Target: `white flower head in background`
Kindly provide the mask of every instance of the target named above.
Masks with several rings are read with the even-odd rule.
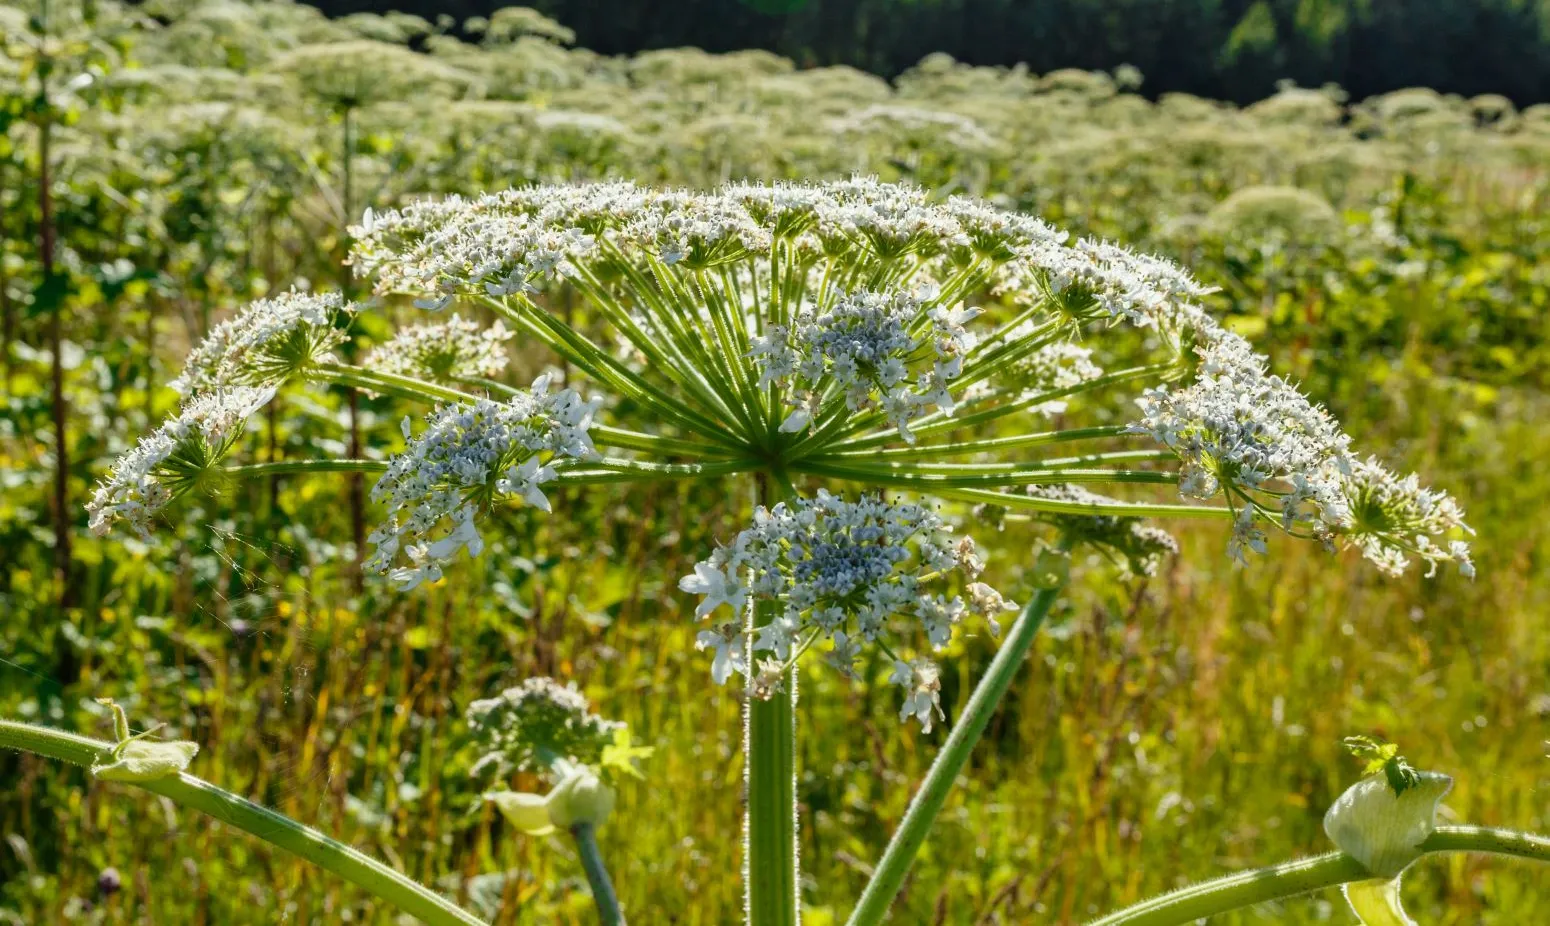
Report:
[[[148,538],[154,517],[176,498],[199,486],[218,482],[217,468],[240,438],[249,417],[273,398],[274,387],[239,386],[200,394],[116,461],[109,475],[99,485],[87,507],[93,534],[106,535],[116,521],[125,521],[138,536]]]
[[[348,322],[362,310],[360,304],[348,302],[338,293],[291,292],[273,298],[257,300],[211,330],[207,337],[190,352],[181,375],[171,385],[188,396],[237,385],[276,385],[293,376],[303,374],[310,366],[332,360],[332,350],[346,340]]]
[[[498,319],[493,325],[485,327],[454,314],[446,322],[410,325],[400,329],[391,340],[373,349],[364,360],[363,365],[370,370],[440,382],[469,378],[491,378],[499,376],[506,367],[508,360],[504,344],[514,336]]]

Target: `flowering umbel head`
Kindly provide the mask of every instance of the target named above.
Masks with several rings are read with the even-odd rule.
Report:
[[[433,309],[460,297],[499,306],[592,378],[622,392],[678,435],[689,432],[725,456],[781,461],[788,471],[927,492],[957,472],[929,471],[931,453],[908,456],[917,468],[863,457],[896,440],[945,453],[1033,416],[1089,417],[1107,425],[1140,392],[1135,433],[1150,435],[1180,459],[1176,482],[1190,499],[1222,499],[1235,524],[1229,551],[1240,559],[1265,548],[1270,527],[1330,544],[1352,543],[1390,572],[1412,559],[1468,561],[1463,526],[1446,507],[1403,480],[1386,495],[1385,518],[1356,518],[1353,508],[1366,483],[1339,423],[1268,368],[1243,339],[1224,330],[1198,303],[1212,290],[1169,261],[1098,240],[1074,240],[1038,220],[960,196],[938,203],[919,188],[861,178],[814,184],[734,184],[709,193],[647,190],[624,183],[539,187],[409,206],[369,217],[355,231],[354,262],[382,294],[406,293]],[[549,311],[547,298],[565,288],[597,306],[624,350],[591,350]],[[1030,485],[985,469],[974,500],[997,494],[1024,511],[1058,510],[1018,490]],[[1027,457],[984,461],[1014,471]]]
[[[446,322],[414,325],[400,329],[393,339],[372,350],[365,359],[364,365],[371,370],[441,382],[466,378],[499,376],[508,363],[504,343],[514,336],[499,320],[487,328],[454,314]]]
[[[853,676],[861,645],[878,645],[891,653],[901,631],[916,630],[934,649],[944,647],[963,618],[975,613],[989,621],[1017,606],[978,580],[983,567],[971,541],[952,542],[941,519],[921,506],[866,496],[852,502],[821,490],[815,499],[800,499],[757,510],[752,525],[681,581],[680,589],[704,596],[697,613],[711,618],[722,604],[732,605],[728,619],[699,634],[697,648],[714,650],[713,677],[723,683],[734,671],[748,677],[755,696],[773,696],[785,669],[813,644],[827,643],[827,661],[844,675]],[[895,660],[910,671],[895,680],[909,690],[904,716],[915,715],[928,730],[937,704],[936,670],[928,659]],[[754,629],[751,641],[745,636],[743,616],[737,613],[748,599],[771,604],[769,620]],[[750,654],[768,653],[750,668]],[[962,594],[948,594],[955,578]]]
[[[87,508],[93,534],[104,535],[121,519],[140,537],[148,537],[155,516],[175,499],[197,487],[219,481],[219,466],[240,438],[248,418],[272,398],[274,387],[239,386],[199,395],[116,461],[110,474],[99,485]]]
[[[237,385],[276,385],[306,372],[310,366],[331,360],[333,349],[346,340],[348,323],[361,309],[361,305],[347,301],[338,293],[291,292],[273,298],[257,300],[211,330],[207,337],[190,352],[181,375],[171,385],[188,396]]]
[[[961,374],[964,356],[975,342],[964,326],[979,313],[974,309],[939,307],[923,313],[921,294],[902,291],[879,293],[862,290],[840,297],[827,312],[804,312],[790,325],[773,325],[767,334],[752,339],[752,354],[761,369],[760,386],[776,382],[786,387],[796,406],[780,425],[783,432],[805,431],[824,406],[825,394],[833,389],[844,395],[844,411],[850,414],[878,408],[906,441],[915,442],[907,423],[933,407],[950,416],[955,406],[948,385]]]
[[[598,401],[585,402],[572,389],[550,394],[547,375],[536,380],[531,390],[501,402],[487,399],[439,408],[428,417],[426,430],[414,437],[411,420],[404,419],[403,430],[410,443],[371,490],[372,499],[388,506],[387,519],[368,537],[377,547],[366,565],[387,573],[406,590],[440,577],[444,566],[464,547],[474,556],[484,548],[475,522],[494,503],[515,498],[547,512],[551,505],[541,486],[558,476],[552,462],[563,458],[584,459],[595,453],[589,433]],[[395,567],[400,551],[408,559],[407,565]]]

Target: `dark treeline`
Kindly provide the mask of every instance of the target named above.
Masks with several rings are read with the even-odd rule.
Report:
[[[1142,69],[1148,93],[1179,91],[1244,103],[1265,96],[1282,77],[1311,87],[1334,81],[1358,98],[1414,85],[1467,95],[1498,92],[1523,105],[1550,100],[1550,0],[527,0],[528,4],[575,30],[578,44],[609,55],[666,47],[696,46],[713,52],[762,47],[793,59],[800,65],[848,64],[892,77],[932,52],[941,51],[974,65],[1025,65],[1039,73],[1065,67],[1108,70],[1126,62]],[[319,5],[329,14],[396,9],[432,18],[446,14],[462,19],[513,4],[490,0],[323,0]]]

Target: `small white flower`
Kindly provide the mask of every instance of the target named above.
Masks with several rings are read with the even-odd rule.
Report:
[[[734,672],[742,673],[746,671],[746,658],[747,640],[739,624],[729,622],[710,630],[699,632],[696,637],[696,651],[711,649],[714,653],[711,671],[712,677],[716,684],[723,686]]]
[[[810,410],[804,406],[796,408],[784,419],[779,428],[781,433],[792,433],[799,432],[808,427],[812,416]]]
[[[713,566],[709,561],[696,564],[694,573],[679,579],[678,588],[687,593],[705,596],[696,609],[696,618],[706,617],[724,604],[732,607],[734,611],[740,611],[746,602],[747,590],[723,569]]]
[[[930,660],[918,658],[909,662],[895,660],[889,683],[906,689],[907,694],[900,711],[900,721],[913,716],[921,725],[923,732],[930,733],[935,719],[946,719],[940,705],[940,679],[939,668]]]

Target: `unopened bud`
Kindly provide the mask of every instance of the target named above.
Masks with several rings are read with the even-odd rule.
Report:
[[[589,823],[595,826],[601,825],[611,813],[616,799],[616,792],[599,778],[592,770],[584,766],[574,766],[548,796],[548,810],[550,819],[556,827],[566,829],[581,823]]]
[[[1421,855],[1420,844],[1435,831],[1437,807],[1452,786],[1452,777],[1434,772],[1418,772],[1416,783],[1397,795],[1385,776],[1380,774],[1363,779],[1344,792],[1326,814],[1324,820],[1325,831],[1340,849],[1358,860],[1375,878],[1394,879]]]

